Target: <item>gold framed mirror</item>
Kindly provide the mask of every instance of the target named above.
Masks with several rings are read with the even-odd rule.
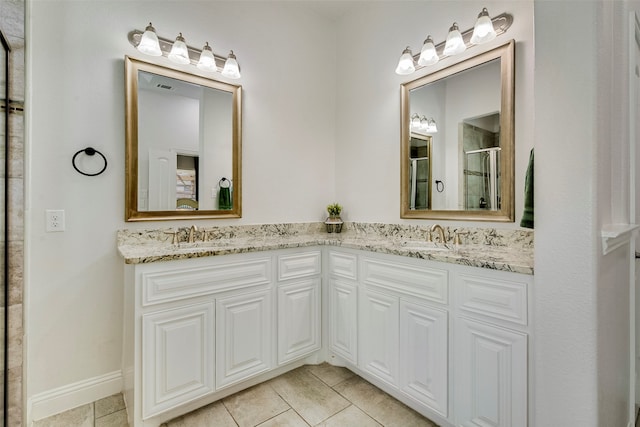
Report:
[[[401,84],[401,218],[414,219],[438,219],[513,222],[515,218],[514,199],[514,139],[515,41],[511,40],[506,44],[464,60],[410,82]],[[416,134],[429,139],[429,184],[417,185],[412,167],[415,156]],[[426,198],[426,202],[416,205],[415,199]],[[415,196],[416,191],[424,192]]]
[[[131,58],[127,56],[125,60],[126,140],[125,163],[125,221],[135,221],[222,218],[240,218],[242,213],[241,141],[241,86],[230,84]]]

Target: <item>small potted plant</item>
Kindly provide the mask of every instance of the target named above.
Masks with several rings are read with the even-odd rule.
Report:
[[[327,205],[327,211],[329,215],[325,222],[326,228],[328,233],[340,233],[342,229],[343,222],[340,216],[342,210],[342,206],[337,203]]]

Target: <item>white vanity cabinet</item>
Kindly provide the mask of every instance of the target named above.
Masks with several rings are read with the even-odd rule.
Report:
[[[353,365],[357,365],[357,355],[358,339],[357,321],[358,309],[357,305],[358,273],[358,263],[357,254],[328,250],[328,270],[327,274],[329,285],[329,305],[328,309],[329,317],[327,324],[329,329],[329,347],[331,351]]]
[[[304,357],[321,349],[320,296],[321,292],[321,249],[315,248],[250,253],[130,265],[125,265],[124,364],[124,391],[132,426],[156,426],[183,413],[284,372],[304,363]]]
[[[456,424],[463,427],[484,426],[489,425],[499,427],[526,426],[528,414],[528,300],[530,277],[511,273],[486,271],[479,269],[465,269],[455,274],[455,283],[458,314],[455,323],[454,363],[453,367],[455,396],[454,400]]]
[[[252,376],[269,370],[272,366],[272,305],[270,288],[248,293],[221,298],[216,300],[216,390],[244,380]]]
[[[321,345],[321,255],[320,249],[298,253],[278,255],[278,282],[277,286],[278,310],[278,364],[282,365],[310,354],[320,349]]]
[[[527,275],[348,249],[328,248],[327,252],[330,305],[329,355],[341,358],[346,365],[405,403],[442,425],[457,426],[526,426],[528,422],[529,298],[532,276]]]
[[[142,381],[145,391],[143,399],[143,415],[150,416],[160,413],[174,406],[207,394],[214,391],[214,367],[212,362],[214,354],[214,306],[212,301],[152,312],[142,316],[142,357]]]
[[[359,341],[360,347],[359,367],[398,389],[419,404],[444,417],[448,415],[448,323],[449,315],[447,307],[448,298],[448,271],[413,259],[387,256],[376,256],[372,255],[361,256],[361,267],[362,285],[360,289]]]

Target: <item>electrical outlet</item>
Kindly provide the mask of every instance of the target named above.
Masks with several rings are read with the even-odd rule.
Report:
[[[65,210],[46,210],[46,232],[61,232],[65,231]]]

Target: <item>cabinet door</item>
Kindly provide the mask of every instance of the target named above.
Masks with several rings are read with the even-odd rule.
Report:
[[[146,314],[142,316],[143,364],[142,374],[143,418],[145,419],[163,412],[176,406],[193,400],[214,391],[214,371],[213,367],[214,347],[214,309],[213,302]]]
[[[527,335],[519,332],[508,330],[463,318],[456,320],[455,340],[454,385],[455,404],[454,411],[457,425],[466,427],[479,426],[511,427],[512,426],[527,426]]]
[[[448,386],[447,354],[448,315],[446,311],[414,304],[401,300],[400,308],[400,386],[403,391],[441,415],[447,418]]]
[[[357,364],[357,288],[353,285],[335,279],[331,279],[330,286],[329,324],[330,330],[330,350],[354,364]]]
[[[398,336],[399,326],[399,302],[398,298],[364,288],[361,288],[362,292],[359,298],[359,306],[360,310],[358,326],[360,331],[359,338],[359,367],[392,385],[397,386],[398,382],[398,356],[399,340]]]
[[[273,333],[272,325],[271,290],[264,290],[246,294],[216,300],[216,329],[217,333],[216,348],[216,387],[220,388],[233,384],[270,369],[272,365],[271,356]]]
[[[311,353],[319,349],[321,344],[320,301],[320,278],[304,280],[288,285],[278,287],[278,363],[282,364]]]

